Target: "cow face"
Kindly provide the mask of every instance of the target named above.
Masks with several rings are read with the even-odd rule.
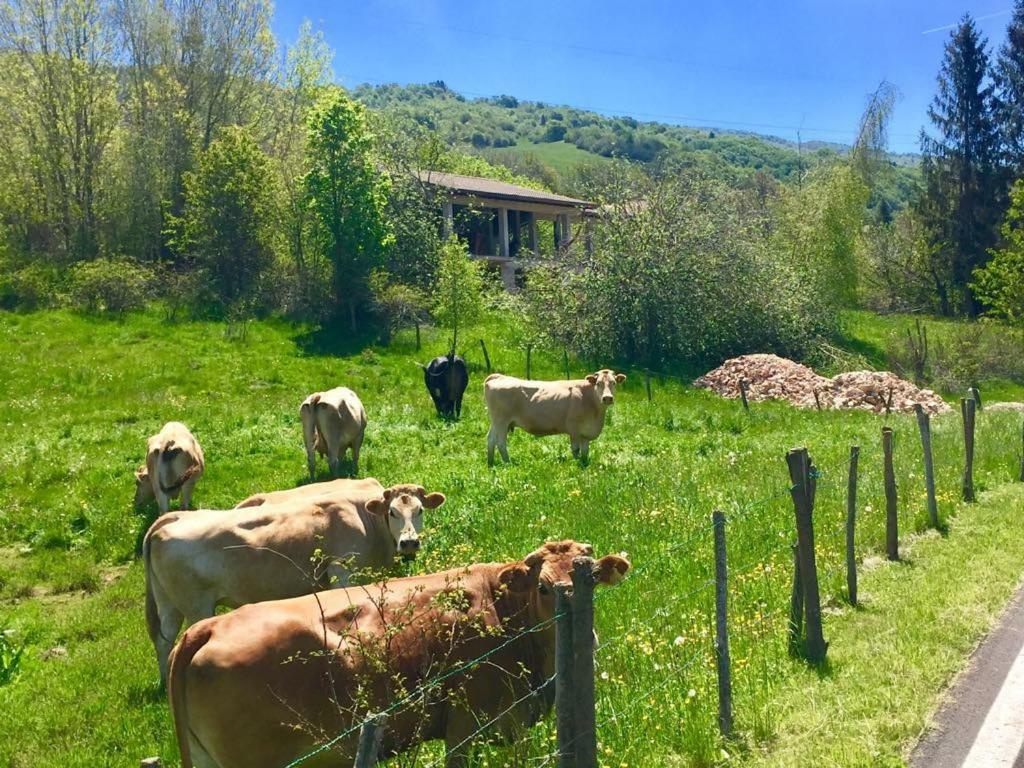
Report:
[[[530,607],[530,619],[535,623],[551,619],[555,613],[555,585],[570,585],[573,561],[577,557],[592,557],[594,552],[592,545],[571,541],[549,542],[526,557],[523,561],[506,567],[500,575],[501,582],[510,592],[518,594],[527,599]],[[595,562],[595,576],[598,584],[613,585],[621,581],[630,568],[630,563],[623,557],[616,555],[608,555]]]
[[[141,507],[153,498],[153,493],[152,486],[146,466],[144,465],[135,471],[135,481],[136,485],[135,490],[134,504],[136,508]]]
[[[613,371],[609,369],[602,369],[586,377],[587,382],[594,386],[601,403],[606,407],[613,405],[616,385],[622,383],[627,377],[623,374],[617,374]]]
[[[427,494],[422,486],[412,485],[396,485],[384,491],[383,498],[370,500],[366,504],[366,508],[369,512],[385,517],[397,551],[405,561],[414,560],[420,548],[420,532],[422,528],[423,509],[436,509],[444,503],[445,495],[437,492]]]

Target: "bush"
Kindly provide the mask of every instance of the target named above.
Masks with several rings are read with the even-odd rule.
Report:
[[[59,274],[56,269],[37,264],[30,264],[19,269],[7,271],[0,268],[0,309],[30,311],[57,305],[61,284]]]
[[[382,343],[388,344],[394,334],[405,328],[412,326],[426,317],[426,300],[423,292],[419,289],[393,280],[390,274],[383,270],[375,270],[371,275],[369,282],[373,304],[382,329]]]
[[[154,280],[152,270],[133,262],[119,259],[98,259],[90,262],[82,262],[73,267],[71,274],[70,297],[73,306],[87,312],[103,311],[120,315],[128,311],[143,308]]]

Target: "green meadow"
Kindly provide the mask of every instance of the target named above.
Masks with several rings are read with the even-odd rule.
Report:
[[[904,561],[882,562],[884,523],[880,429],[887,419],[866,413],[801,411],[780,403],[754,404],[751,411],[674,379],[654,380],[649,403],[642,374],[630,370],[586,467],[571,459],[567,438],[536,439],[517,431],[509,439],[510,465],[486,466],[480,339],[485,338],[495,370],[524,375],[525,354],[498,317],[466,334],[464,351],[472,374],[460,422],[438,420],[415,363],[446,351],[444,335],[426,328],[419,353],[411,334],[402,334],[386,348],[280,321],[255,321],[242,333],[216,322],[168,322],[156,310],[115,320],[56,311],[0,316],[0,632],[0,766],[124,766],[154,754],[177,766],[172,725],[144,622],[144,578],[135,548],[156,510],[133,511],[133,471],[143,458],[145,439],[171,418],[186,422],[203,446],[208,466],[196,489],[195,503],[206,508],[225,508],[254,492],[295,486],[307,480],[298,408],[307,393],[342,384],[357,390],[370,417],[360,470],[388,484],[412,481],[447,494],[447,504],[425,517],[424,551],[414,564],[396,566],[395,574],[433,571],[477,561],[517,560],[548,539],[571,538],[592,543],[599,554],[627,552],[635,571],[596,602],[599,743],[606,766],[809,765],[897,765],[947,683],[1019,581],[1024,547],[1019,531],[1024,496],[1014,484],[1020,469],[1021,415],[983,412],[979,416],[975,483],[980,503],[959,503],[963,432],[956,412],[932,420],[943,534],[927,532],[920,448],[914,416],[893,415]],[[814,671],[787,653],[786,634],[794,525],[784,453],[793,446],[807,446],[819,469],[816,522],[830,664]],[[737,735],[726,743],[717,738],[710,519],[715,508],[729,515],[730,603]],[[845,606],[842,538],[849,446],[861,445],[858,543],[864,604],[857,610]],[[475,759],[480,766],[536,765],[555,748],[552,716],[512,747],[481,746]],[[851,345],[877,353],[887,332],[859,314],[851,324]],[[534,377],[562,377],[562,350],[533,350]],[[392,761],[395,766],[429,766],[441,756],[438,743]],[[1020,397],[1013,386],[1000,382],[1000,394]],[[569,359],[574,376],[592,367]]]

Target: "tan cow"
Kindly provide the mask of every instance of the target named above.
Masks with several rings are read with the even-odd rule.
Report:
[[[516,426],[537,437],[564,433],[569,436],[573,457],[586,461],[589,454],[589,444],[601,434],[607,408],[613,404],[616,385],[625,381],[626,375],[607,369],[603,369],[580,380],[541,381],[525,380],[500,374],[491,374],[484,382],[485,401],[490,421],[487,443],[488,464],[493,464],[495,447],[499,451],[504,461],[508,462],[507,434]]]
[[[340,497],[355,502],[364,502],[382,495],[384,487],[374,478],[356,479],[340,478],[330,481],[308,484],[291,489],[254,494],[235,505],[235,509],[260,506],[266,504],[278,504],[303,499],[307,500],[323,496]]]
[[[327,391],[311,394],[303,402],[300,411],[310,479],[315,477],[315,452],[327,456],[331,475],[338,475],[340,460],[351,447],[353,458],[353,474],[358,474],[359,454],[367,423],[366,413],[360,400],[352,390],[345,387],[338,387]]]
[[[347,735],[302,762],[303,768],[352,765],[361,719],[406,699],[411,703],[389,711],[380,755],[399,754],[431,739],[445,739],[448,768],[465,767],[473,733],[486,722],[488,736],[508,742],[548,713],[554,699],[554,585],[568,583],[574,557],[593,554],[591,546],[565,541],[548,543],[518,562],[479,564],[440,573],[250,606],[190,626],[174,650],[168,691],[184,768],[279,768],[319,748],[329,737]],[[610,554],[597,562],[595,570],[599,584],[616,584],[631,567],[624,558]],[[436,680],[427,697],[413,695],[429,680]],[[471,666],[469,662],[487,653],[486,662]]]
[[[380,496],[361,503],[327,496],[225,511],[203,510],[191,513],[162,515],[149,529],[142,545],[147,579],[146,611],[147,625],[158,658],[162,680],[166,679],[167,657],[184,619],[189,624],[213,615],[217,606],[237,607],[245,604],[309,594],[319,589],[346,587],[352,570],[380,570],[391,566],[399,553],[406,560],[414,559],[420,549],[423,509],[435,509],[446,501],[442,493],[429,493],[417,485],[397,485],[383,491]]]
[[[140,507],[155,497],[161,514],[168,513],[171,498],[181,497],[181,509],[189,509],[195,484],[204,471],[205,465],[203,452],[198,442],[186,426],[179,422],[168,422],[158,433],[148,439],[146,461],[135,473],[136,481],[135,506]]]

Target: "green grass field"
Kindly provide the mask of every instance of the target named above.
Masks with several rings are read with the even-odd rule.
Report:
[[[674,382],[656,383],[648,404],[641,375],[627,380],[585,468],[570,458],[567,438],[510,437],[511,466],[486,467],[480,336],[486,338],[495,369],[522,375],[525,361],[498,318],[466,336],[471,381],[460,423],[438,421],[414,363],[444,351],[443,335],[427,331],[420,354],[406,335],[387,348],[354,349],[285,322],[254,322],[243,340],[227,338],[223,323],[166,323],[156,311],[118,321],[52,312],[0,316],[0,425],[0,630],[24,650],[17,675],[0,688],[0,766],[123,766],[155,753],[177,765],[171,722],[144,624],[142,570],[133,553],[151,516],[132,511],[133,471],[143,457],[145,439],[169,419],[185,420],[205,448],[208,469],[196,488],[196,504],[225,508],[252,492],[293,486],[306,480],[298,407],[305,394],[342,383],[358,391],[370,417],[361,470],[385,482],[416,482],[447,494],[448,502],[426,520],[425,552],[412,567],[418,573],[476,561],[518,559],[549,538],[589,540],[600,553],[626,551],[635,573],[597,602],[599,738],[603,764],[616,767],[734,764],[825,765],[899,764],[900,753],[921,726],[935,696],[991,621],[1019,577],[1024,556],[1019,529],[1024,497],[1011,486],[1019,467],[1020,416],[982,413],[979,419],[976,481],[983,503],[967,506],[957,503],[962,442],[958,416],[937,417],[933,425],[941,516],[951,525],[948,537],[912,538],[926,526],[919,444],[913,416],[894,416],[901,527],[913,543],[905,564],[870,568],[862,587],[870,598],[863,610],[842,610],[842,522],[849,445],[862,445],[860,552],[872,563],[884,539],[879,418],[865,413],[802,412],[781,404],[757,404],[749,418],[738,404]],[[784,453],[797,444],[808,446],[820,470],[816,519],[832,668],[812,674],[784,648],[793,526]],[[730,514],[731,611],[738,736],[724,745],[716,737],[712,626],[710,514],[717,507]],[[479,766],[521,765],[554,749],[551,717],[516,748],[481,748]],[[534,376],[561,377],[561,354],[534,351]],[[899,680],[900,699],[921,702],[892,714],[896,702],[869,686]],[[434,745],[393,765],[427,766],[440,754]],[[828,718],[852,711],[858,716],[849,734]],[[864,637],[894,637],[881,651]],[[975,600],[968,612],[960,600],[965,591]]]
[[[558,175],[563,176],[583,165],[597,165],[611,162],[610,158],[580,149],[574,145],[563,141],[555,142],[535,143],[528,141],[521,141],[510,147],[490,148],[487,153],[499,159],[504,155],[515,153],[535,156],[537,160],[554,170]]]

